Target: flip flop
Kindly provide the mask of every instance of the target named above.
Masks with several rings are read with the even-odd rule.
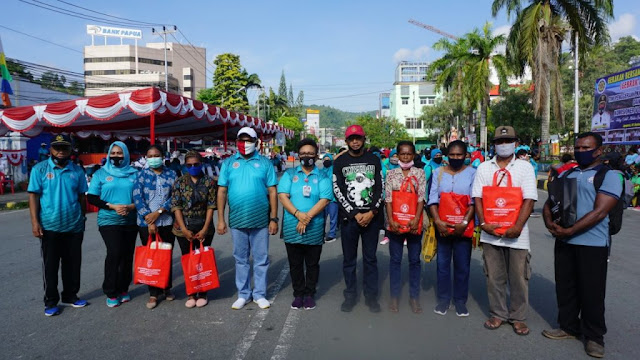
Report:
[[[514,321],[511,324],[515,333],[520,336],[524,336],[529,335],[530,331],[530,330],[525,322]]]
[[[502,326],[504,322],[504,321],[495,317],[493,317],[484,322],[484,326],[486,329],[491,330],[495,330]]]

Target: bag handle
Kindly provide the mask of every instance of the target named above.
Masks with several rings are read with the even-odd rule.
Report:
[[[499,186],[500,182],[501,183],[505,176],[507,177],[507,187],[513,187],[512,182],[512,178],[510,173],[506,168],[502,168],[495,172],[493,178],[493,185],[494,187]],[[498,174],[502,174],[502,176],[498,182]]]
[[[418,182],[416,178],[416,177],[412,175],[413,176],[408,176],[403,182],[403,183],[400,188],[400,191],[405,192],[417,193],[415,184],[411,181],[413,179],[417,184]],[[406,191],[407,187],[411,187],[410,191]]]
[[[158,242],[162,243],[163,242],[158,232],[156,232],[155,236],[155,240],[153,239],[152,234],[149,233],[147,244],[147,248],[150,249],[151,245],[152,242],[156,242],[156,249],[159,249],[159,245]]]
[[[204,251],[203,244],[204,243],[198,240],[199,244],[200,244],[199,248],[201,253],[205,252]],[[192,240],[193,241],[189,241],[190,245],[190,252],[191,254],[194,250],[193,245],[194,241]]]

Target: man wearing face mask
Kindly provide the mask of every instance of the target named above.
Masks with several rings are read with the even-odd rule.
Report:
[[[347,128],[345,135],[348,151],[340,156],[334,163],[333,178],[333,190],[340,207],[342,250],[343,248],[343,271],[346,287],[344,291],[345,300],[342,305],[341,310],[349,313],[357,303],[357,280],[356,276],[357,254],[359,238],[362,238],[364,293],[366,303],[371,312],[380,312],[380,306],[377,299],[378,295],[378,273],[376,252],[378,241],[378,233],[382,226],[382,208],[383,204],[381,166],[380,160],[372,153],[365,150],[365,133],[360,125],[352,125]]]
[[[576,220],[574,224],[556,224],[552,218],[550,204],[545,202],[543,212],[544,224],[556,239],[554,251],[555,264],[556,295],[558,306],[558,320],[559,328],[543,331],[544,336],[551,339],[573,339],[582,336],[586,341],[585,350],[588,355],[595,357],[604,357],[604,342],[603,337],[607,330],[604,317],[607,269],[608,265],[608,248],[610,244],[609,213],[618,202],[623,188],[618,174],[602,164],[599,158],[603,152],[601,136],[596,133],[589,132],[578,135],[574,149],[578,167],[566,171],[559,176],[577,180]]]
[[[59,300],[73,307],[83,307],[87,305],[87,301],[79,299],[77,295],[80,288],[81,248],[85,227],[85,194],[88,188],[83,172],[78,166],[69,161],[71,150],[71,143],[69,137],[64,135],[57,135],[51,143],[50,158],[35,165],[32,170],[28,185],[30,214],[33,235],[40,239],[43,267],[45,316],[54,316],[60,313],[58,305]],[[62,275],[63,287],[62,298],[58,291],[58,270],[61,263],[64,269]]]
[[[274,168],[270,161],[256,150],[257,134],[255,130],[249,127],[244,127],[238,133],[236,144],[238,151],[223,162],[218,181],[218,223],[217,230],[220,235],[227,233],[227,225],[224,214],[227,198],[229,202],[229,223],[234,246],[233,252],[236,264],[236,284],[238,291],[238,299],[232,304],[232,309],[241,309],[251,298],[262,309],[270,308],[270,304],[266,297],[267,280],[269,235],[274,235],[278,232],[277,199],[276,186],[278,182]],[[251,254],[253,258],[254,290],[250,289],[250,258]]]
[[[325,208],[325,218],[329,216],[329,231],[325,240],[326,243],[330,243],[336,240],[336,235],[338,219],[338,209],[339,207],[332,190],[331,194],[331,198],[329,204]],[[327,177],[327,178],[331,179],[333,175],[333,159],[332,154],[328,153],[324,155],[322,161],[323,167],[321,170]]]
[[[483,254],[485,270],[487,277],[487,287],[491,317],[484,323],[484,327],[493,331],[507,321],[511,324],[515,333],[519,335],[529,335],[529,329],[525,323],[528,306],[528,282],[531,273],[529,231],[527,222],[538,197],[535,178],[532,166],[526,161],[518,159],[515,155],[517,137],[514,129],[509,126],[498,126],[495,132],[494,143],[497,156],[479,165],[472,189],[477,218],[482,230],[480,241],[483,243]],[[519,211],[516,223],[501,236],[495,232],[498,226],[485,223],[484,206],[494,206],[483,202],[483,186],[493,186],[494,173],[506,168],[511,177],[512,186],[522,188],[523,203]],[[504,174],[498,174],[497,186],[508,186],[508,177]],[[507,306],[506,293],[510,293],[510,306]]]

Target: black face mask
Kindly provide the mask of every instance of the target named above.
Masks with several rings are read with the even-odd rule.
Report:
[[[315,157],[300,157],[301,166],[309,168],[314,166],[315,164]]]
[[[464,165],[465,159],[454,159],[450,158],[449,160],[449,164],[454,170],[458,170],[459,169]]]
[[[62,158],[52,157],[53,162],[57,165],[62,166],[60,167],[65,167],[69,161],[69,157]]]
[[[124,159],[123,157],[110,157],[110,160],[113,165],[117,167],[119,167],[122,163]]]
[[[330,167],[332,165],[332,161],[327,159],[323,161],[323,167],[326,168]]]
[[[437,157],[432,160],[437,164],[441,164],[442,162],[442,157]]]
[[[363,152],[364,148],[364,146],[360,147],[360,149],[356,150],[352,149],[354,148],[349,147],[349,151],[350,151],[356,154],[361,154]]]

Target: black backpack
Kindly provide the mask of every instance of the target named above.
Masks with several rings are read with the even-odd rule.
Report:
[[[610,210],[609,214],[609,234],[614,235],[618,233],[621,229],[623,216],[623,212],[625,207],[624,198],[625,189],[624,188],[624,181],[623,184],[623,189],[617,202],[615,206]],[[613,170],[609,166],[603,165],[597,170],[596,176],[595,174],[594,179],[593,183],[597,194],[603,182],[606,174],[608,171]]]

